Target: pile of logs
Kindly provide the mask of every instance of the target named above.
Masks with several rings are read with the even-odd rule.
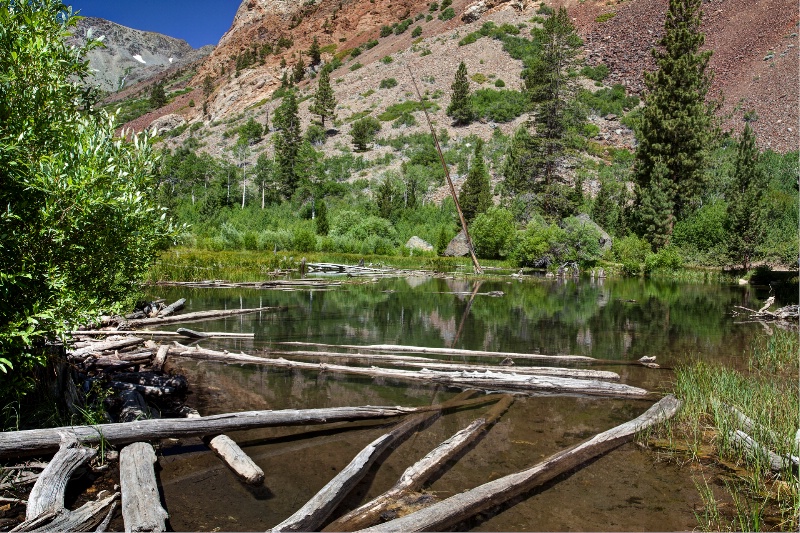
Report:
[[[788,305],[773,311],[768,311],[775,301],[774,295],[767,299],[762,307],[757,310],[750,309],[742,306],[735,306],[733,313],[735,317],[743,314],[747,314],[751,321],[765,323],[769,322],[785,328],[790,328],[797,329],[800,322],[800,306],[796,305]]]

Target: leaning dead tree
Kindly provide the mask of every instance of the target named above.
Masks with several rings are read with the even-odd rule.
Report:
[[[658,402],[637,418],[601,433],[577,445],[557,453],[528,469],[506,476],[453,496],[421,510],[398,519],[363,530],[374,532],[444,531],[485,510],[497,506],[538,486],[582,464],[591,459],[609,451],[632,439],[635,433],[672,417],[680,407],[681,402],[670,394]]]

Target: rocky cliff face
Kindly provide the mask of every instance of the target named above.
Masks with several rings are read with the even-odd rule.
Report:
[[[96,38],[104,36],[103,42],[105,46],[90,51],[87,57],[90,67],[95,73],[94,81],[102,90],[114,92],[151,77],[171,68],[185,65],[208,55],[213,49],[212,45],[195,50],[185,41],[160,34],[132,29],[103,19],[87,17],[79,21],[75,31],[69,42],[75,45],[85,43],[88,34]]]

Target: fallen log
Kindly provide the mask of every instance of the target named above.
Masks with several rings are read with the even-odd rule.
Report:
[[[216,436],[204,436],[203,441],[236,475],[246,483],[253,485],[260,485],[264,480],[265,476],[263,470],[242,450],[240,446],[226,435],[218,435]],[[187,418],[200,418],[201,415],[194,409],[190,408],[185,408]]]
[[[165,521],[169,516],[166,510],[162,507],[153,466],[157,459],[154,450],[150,444],[142,442],[137,442],[124,447],[120,454],[120,484],[122,496],[122,513],[126,532],[137,531],[161,532],[166,530]]]
[[[90,531],[103,520],[103,515],[114,503],[119,497],[119,492],[100,500],[88,502],[77,509],[73,511],[64,510],[58,513],[48,512],[31,521],[26,520],[10,530],[11,532],[34,531]]]
[[[152,318],[138,319],[127,321],[127,327],[134,328],[156,324],[162,325],[214,319],[265,311],[282,311],[288,309],[285,307],[260,307],[256,308],[206,311],[195,312],[165,317],[156,317]]]
[[[482,417],[476,420],[441,444],[412,466],[405,470],[395,485],[379,496],[342,516],[324,528],[323,531],[354,531],[368,527],[378,522],[388,507],[404,495],[420,489],[430,478],[435,473],[441,470],[452,459],[492,426],[514,401],[513,396],[506,395]]]
[[[534,393],[561,394],[582,394],[615,397],[645,397],[650,393],[643,389],[627,385],[596,380],[566,378],[542,375],[520,375],[507,372],[477,372],[458,371],[454,372],[434,371],[424,368],[418,371],[399,370],[375,367],[356,367],[318,363],[308,363],[278,359],[261,358],[244,354],[233,354],[195,347],[185,347],[176,343],[177,347],[172,349],[176,355],[193,358],[233,363],[243,363],[256,364],[281,368],[291,368],[323,371],[443,384],[452,386],[490,390],[515,391]]]
[[[61,440],[60,433],[73,434],[79,442],[88,445],[99,444],[102,438],[109,444],[118,446],[138,441],[210,435],[214,435],[232,431],[266,427],[308,425],[344,421],[402,416],[422,411],[435,410],[436,406],[416,408],[396,406],[392,407],[365,406],[296,410],[292,409],[282,410],[250,411],[221,414],[197,418],[143,420],[126,423],[99,424],[92,426],[79,426],[0,432],[0,459],[40,455],[57,451]]]
[[[163,345],[159,347],[157,353],[153,360],[152,367],[154,371],[158,372],[162,371],[164,365],[168,354],[169,346]]]
[[[145,396],[153,398],[159,398],[167,396],[180,395],[181,393],[177,388],[164,386],[151,386],[115,381],[113,380],[108,382],[108,385],[115,390],[122,391],[136,391]]]
[[[401,352],[423,353],[470,357],[484,357],[540,360],[582,362],[604,362],[595,358],[586,356],[568,355],[553,355],[531,354],[511,352],[498,352],[429,347],[394,345],[335,345],[294,341],[290,342],[286,341],[277,344],[299,346],[315,346],[335,348],[356,349],[368,351]]]
[[[496,366],[461,364],[431,358],[414,356],[403,356],[379,354],[351,354],[338,352],[318,351],[286,351],[268,350],[270,355],[320,358],[325,357],[371,361],[384,361],[388,364],[395,366],[402,366],[419,368],[490,371],[501,370]],[[513,368],[505,368],[504,371],[520,374],[545,375],[568,377],[583,379],[602,379],[615,381],[619,380],[619,374],[609,371],[555,367],[519,366],[513,366]]]
[[[409,417],[386,434],[373,441],[358,453],[353,460],[304,505],[289,517],[274,527],[271,531],[317,531],[325,520],[366,474],[368,470],[378,457],[391,446],[398,443],[423,424],[439,416],[440,411],[429,413],[422,413]],[[442,409],[449,405],[454,405],[476,394],[478,391],[465,391],[449,401],[442,404]]]
[[[188,388],[188,384],[186,378],[181,375],[158,374],[154,372],[143,372],[121,373],[115,373],[113,377],[115,381],[153,387],[173,389],[179,393],[184,393]]]
[[[185,304],[186,300],[185,298],[181,298],[173,303],[165,307],[158,312],[157,317],[166,317],[179,310],[183,308]]]
[[[94,343],[91,345],[68,352],[69,359],[74,361],[83,359],[90,354],[99,354],[105,351],[111,351],[138,345],[144,342],[144,339],[137,337],[132,337],[120,340],[109,341]]]
[[[47,513],[61,513],[64,509],[64,499],[66,486],[70,478],[76,469],[87,462],[96,455],[96,449],[80,447],[76,439],[68,434],[64,434],[59,450],[47,466],[40,474],[29,495],[26,513],[26,521],[31,521]]]
[[[761,457],[767,460],[773,472],[780,472],[790,468],[796,464],[793,457],[784,457],[773,452],[763,445],[759,443],[743,431],[738,429],[729,433],[729,439],[737,445],[744,449],[745,452],[757,457]]]
[[[482,511],[498,505],[530,490],[582,464],[591,459],[609,451],[632,439],[636,432],[672,417],[680,407],[681,402],[670,394],[658,402],[637,418],[601,433],[581,443],[553,455],[533,467],[484,484],[465,492],[453,496],[426,508],[398,519],[363,530],[371,532],[406,531],[443,531]]]
[[[114,501],[105,517],[95,530],[95,533],[102,533],[106,531],[111,520],[112,519],[118,503]]]
[[[181,328],[175,331],[153,330],[146,329],[133,331],[119,330],[96,330],[76,331],[70,332],[74,336],[78,335],[95,336],[134,336],[173,337],[187,337],[180,332]],[[206,332],[201,333],[207,338],[254,338],[254,333]]]

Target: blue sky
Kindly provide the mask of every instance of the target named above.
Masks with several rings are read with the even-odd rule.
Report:
[[[197,48],[207,44],[216,45],[221,37],[230,27],[241,0],[73,0],[64,2],[72,6],[74,11],[80,11],[80,15],[103,18],[122,25],[141,30],[151,31],[186,40],[192,47]]]

